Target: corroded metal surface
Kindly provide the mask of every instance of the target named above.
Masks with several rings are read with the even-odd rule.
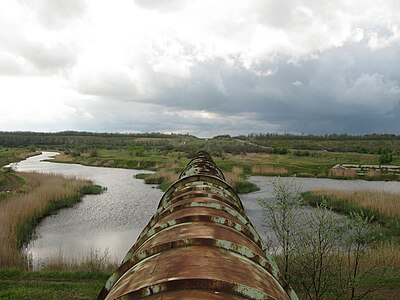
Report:
[[[154,215],[125,257],[121,265],[109,279],[100,294],[98,299],[199,299],[297,299],[296,294],[286,283],[280,274],[276,264],[267,250],[262,240],[246,215],[239,197],[225,181],[224,175],[217,167],[210,156],[205,152],[198,152],[182,172],[179,179],[164,194]]]

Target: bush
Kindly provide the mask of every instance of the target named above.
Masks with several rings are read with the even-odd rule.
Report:
[[[280,154],[284,155],[289,153],[288,152],[287,148],[283,147],[273,147],[273,153],[276,154]]]
[[[234,184],[233,188],[236,192],[240,194],[244,194],[249,193],[255,191],[259,191],[260,189],[256,184],[246,181],[239,181]]]
[[[392,153],[384,153],[380,155],[379,163],[382,164],[390,164],[392,161]]]

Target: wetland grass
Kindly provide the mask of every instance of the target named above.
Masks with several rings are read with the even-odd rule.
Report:
[[[80,200],[84,194],[93,193],[99,193],[103,190],[98,187],[87,187],[93,185],[88,181],[77,179],[66,178],[60,175],[32,173],[19,173],[26,183],[24,187],[9,197],[0,202],[0,268],[9,267],[27,268],[27,258],[21,251],[24,245],[33,235],[35,226],[45,217],[52,214],[58,209],[71,206]]]
[[[380,192],[365,190],[349,191],[326,189],[319,190],[313,191],[313,194],[321,196],[323,195],[330,198],[342,201],[344,204],[349,203],[364,209],[366,209],[377,212],[383,215],[400,218],[400,194],[393,193],[381,191]]]

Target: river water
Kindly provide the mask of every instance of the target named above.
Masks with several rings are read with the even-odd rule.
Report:
[[[28,253],[32,255],[34,266],[41,265],[47,258],[56,257],[61,253],[67,260],[80,259],[94,250],[102,253],[107,250],[111,257],[120,261],[124,256],[154,213],[163,193],[151,185],[147,185],[141,180],[134,178],[136,174],[150,171],[112,168],[91,167],[74,164],[65,164],[41,161],[57,154],[53,152],[44,152],[40,155],[35,156],[13,165],[14,170],[25,172],[33,171],[38,172],[61,174],[66,176],[77,177],[91,180],[95,183],[108,188],[105,192],[99,195],[85,195],[81,203],[77,203],[74,207],[60,210],[57,214],[46,218],[40,223],[36,230],[38,237],[27,246]]]
[[[64,164],[41,161],[56,156],[57,152],[44,152],[40,155],[35,156],[13,165],[14,170],[25,172],[31,171],[60,174],[88,179],[102,186],[107,187],[107,191],[100,195],[87,195],[74,207],[58,211],[56,215],[45,218],[36,229],[37,238],[28,245],[27,251],[32,257],[34,266],[40,266],[48,259],[62,254],[67,260],[80,259],[93,250],[101,252],[107,250],[111,257],[120,262],[128,250],[135,241],[154,213],[163,193],[154,186],[144,184],[143,180],[135,179],[133,175],[150,171],[113,168],[90,167],[74,164]],[[378,191],[388,191],[400,194],[400,182],[374,182],[358,180],[351,181],[347,180],[318,179],[310,178],[293,178],[294,182],[305,191],[322,188],[350,190],[368,189]],[[278,179],[274,177],[268,177],[254,176],[249,179],[260,187],[260,191],[241,196],[247,214],[260,234],[265,239],[271,235],[267,228],[263,225],[262,210],[258,203],[258,199],[273,199],[271,181]]]

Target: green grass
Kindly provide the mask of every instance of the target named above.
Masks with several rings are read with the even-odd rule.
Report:
[[[248,181],[243,181],[245,182],[238,182],[231,187],[239,194],[244,194],[256,191],[259,191],[260,189],[257,185],[253,183]]]
[[[142,169],[158,171],[166,162],[173,163],[180,169],[184,168],[194,153],[198,150],[203,149],[208,150],[220,169],[224,172],[230,171],[234,166],[241,167],[246,175],[252,175],[252,165],[269,165],[274,167],[287,169],[289,175],[295,175],[301,177],[311,177],[332,178],[329,173],[330,169],[337,164],[379,164],[380,154],[375,154],[348,152],[306,151],[308,155],[299,156],[297,150],[289,150],[289,154],[272,154],[260,152],[254,146],[239,142],[231,138],[217,138],[206,140],[189,138],[186,144],[179,144],[177,138],[171,146],[172,150],[160,150],[155,146],[134,147],[134,151],[128,146],[112,149],[96,148],[96,156],[92,155],[93,150],[88,149],[79,153],[79,155],[70,155],[62,157],[56,157],[54,161],[79,163],[84,165],[127,168],[132,169]],[[400,180],[400,175],[384,175],[373,177],[359,177],[368,180]],[[400,163],[400,156],[394,155],[393,164]],[[163,139],[159,139],[160,144]]]
[[[22,160],[28,157],[39,153],[27,148],[6,148],[0,147],[0,167],[4,167],[3,166],[13,162],[17,162]]]
[[[0,269],[0,299],[95,299],[108,278],[111,275],[107,273],[93,272],[34,272],[4,269]]]
[[[140,174],[136,174],[135,177],[137,179],[145,179],[151,175],[152,174],[146,173],[138,173]]]

